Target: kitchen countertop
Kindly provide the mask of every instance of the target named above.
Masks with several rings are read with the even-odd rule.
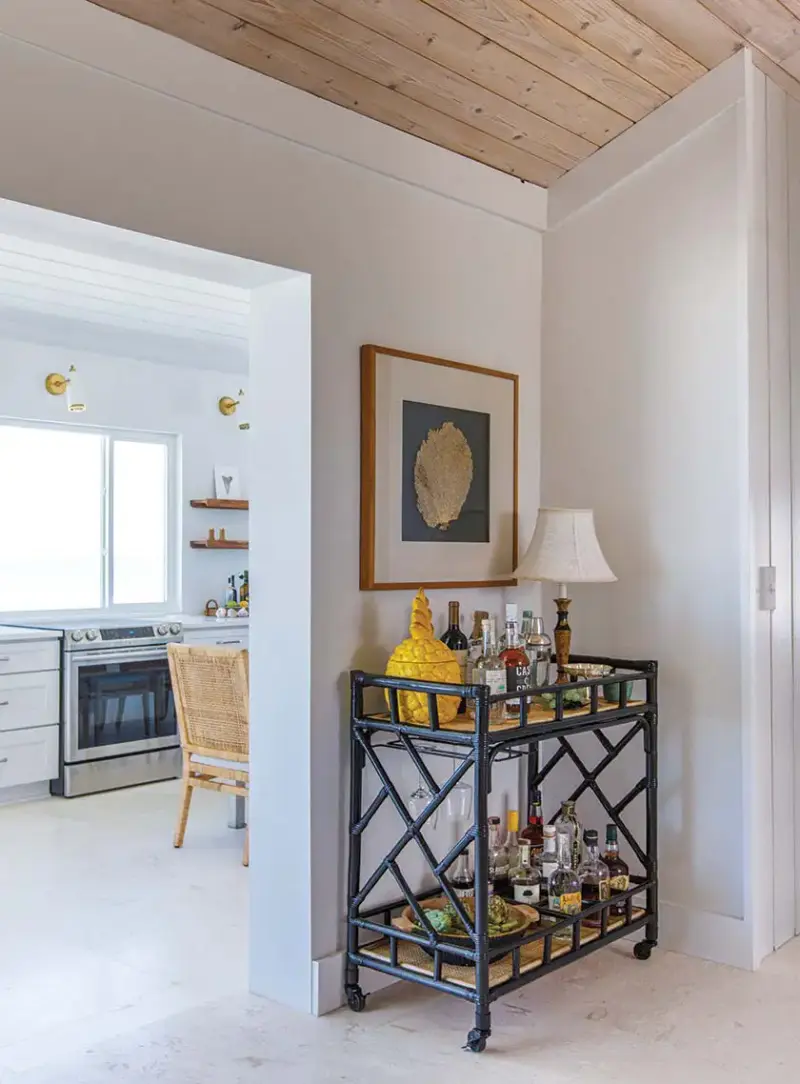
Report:
[[[172,614],[161,620],[181,622],[184,628],[188,630],[197,630],[205,628],[218,628],[238,625],[248,627],[249,623],[249,616],[245,618],[225,618],[207,617],[203,615],[181,614]]]
[[[26,628],[4,625],[0,625],[0,643],[5,643],[25,641],[36,641],[57,640],[61,640],[61,633],[55,630]]]

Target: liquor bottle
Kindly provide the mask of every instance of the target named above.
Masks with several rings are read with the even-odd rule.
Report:
[[[228,576],[226,592],[226,604],[231,603],[238,603],[238,598],[236,584],[236,575],[234,574]]]
[[[492,617],[482,620],[482,627],[483,647],[481,655],[475,665],[473,676],[474,683],[489,685],[490,695],[498,695],[506,692],[506,670],[504,664],[497,654],[495,621]],[[501,702],[490,705],[490,721],[501,721],[506,718],[505,702]]]
[[[460,607],[457,601],[448,602],[449,623],[447,629],[441,638],[442,642],[453,651],[459,663],[461,670],[461,682],[466,684],[468,645],[467,639],[460,627]],[[463,714],[466,709],[466,702],[462,699],[458,713]]]
[[[504,843],[504,849],[506,856],[507,867],[509,870],[518,864],[519,856],[519,842],[518,838],[519,828],[519,814],[517,810],[509,810],[507,814],[506,837]]]
[[[247,569],[238,577],[242,582],[239,592],[239,603],[242,605],[246,605],[249,601],[249,574]]]
[[[489,618],[488,611],[478,610],[474,612],[474,619],[473,628],[468,641],[468,650],[466,666],[466,680],[467,684],[473,683],[474,679],[473,673],[475,665],[482,653],[483,638],[482,635],[482,621]]]
[[[509,603],[506,607],[506,646],[500,653],[500,658],[506,667],[506,687],[508,692],[520,689],[526,689],[530,687],[530,661],[527,655],[520,645],[517,624],[517,606]],[[520,715],[520,700],[509,700],[506,705],[509,715]]]
[[[457,859],[453,874],[450,880],[455,895],[460,898],[466,898],[474,896],[474,878],[469,857],[468,850],[464,850]]]
[[[543,849],[542,854],[536,858],[536,868],[540,875],[541,889],[541,898],[545,901],[548,897],[548,891],[549,879],[558,866],[556,830],[554,825],[543,825]]]
[[[578,874],[581,884],[582,901],[584,906],[610,899],[610,879],[609,868],[600,856],[597,830],[587,830],[584,835],[587,853],[578,870]],[[599,914],[596,919],[599,923]]]
[[[564,801],[561,808],[561,812],[555,820],[556,831],[563,827],[569,831],[572,857],[572,868],[577,870],[582,860],[582,830],[576,814],[574,801]]]
[[[499,884],[508,878],[508,856],[500,837],[500,817],[491,815],[488,819],[489,886],[490,894],[496,891]]]
[[[541,792],[534,788],[531,792],[530,814],[528,820],[528,824],[520,834],[520,846],[524,841],[530,844],[533,858],[542,853],[544,838],[544,830],[542,807],[542,799]]]
[[[552,639],[545,631],[543,617],[533,617],[532,611],[523,611],[523,628],[521,634],[522,644],[529,658],[531,673],[531,686],[539,688],[545,686],[549,683],[550,660],[552,653]]]
[[[540,902],[541,888],[540,874],[531,863],[531,849],[528,841],[521,841],[519,848],[519,859],[515,866],[509,870],[509,879],[513,892],[513,898],[516,903],[530,904],[534,905]]]
[[[578,914],[582,907],[581,884],[580,879],[571,864],[572,856],[572,840],[569,828],[564,824],[557,831],[557,848],[558,866],[549,878],[548,893],[548,903],[551,910],[567,914]]]
[[[620,856],[617,831],[617,827],[613,824],[608,824],[606,830],[606,841],[603,859],[609,870],[609,884],[612,897],[615,893],[627,891],[630,886],[629,867]],[[611,905],[610,912],[612,916],[626,916],[626,901],[622,900]]]

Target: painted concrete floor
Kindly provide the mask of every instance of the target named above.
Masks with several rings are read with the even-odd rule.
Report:
[[[614,1084],[634,1073],[647,1084],[719,1084],[756,1079],[763,1084],[797,1079],[800,1065],[800,941],[791,944],[754,975],[660,951],[647,964],[633,961],[628,945],[614,946],[497,1004],[488,1052],[478,1057],[459,1051],[470,1024],[469,1006],[444,996],[402,986],[371,997],[367,1011],[357,1017],[345,1010],[318,1021],[245,995],[246,873],[238,864],[240,835],[225,829],[226,808],[217,795],[199,795],[183,853],[173,852],[168,841],[176,798],[169,785],[68,803],[46,803],[0,810],[0,1079],[1,1084],[90,1084],[156,1081],[160,1084],[308,1084],[431,1081],[492,1084],[515,1077],[534,1084]]]

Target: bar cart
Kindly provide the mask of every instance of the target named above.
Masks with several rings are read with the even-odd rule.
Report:
[[[491,1002],[616,940],[643,930],[644,937],[632,947],[635,958],[647,961],[658,940],[657,817],[657,664],[583,656],[570,661],[614,667],[614,675],[491,696],[486,685],[458,686],[352,672],[351,677],[351,749],[348,918],[345,993],[350,1009],[362,1012],[367,1000],[359,984],[359,969],[366,968],[454,995],[475,1005],[475,1027],[468,1034],[465,1049],[481,1053],[491,1032]],[[497,948],[488,937],[489,871],[487,800],[496,763],[525,756],[530,787],[538,787],[565,757],[576,767],[582,779],[569,797],[576,800],[591,792],[625,841],[641,872],[631,874],[629,888],[569,916],[538,904],[539,922]],[[472,823],[446,855],[437,858],[422,831],[469,772],[472,786]],[[379,808],[388,800],[406,828],[373,871],[362,871],[362,841]],[[613,805],[602,789],[600,776],[640,734],[642,738],[643,774],[627,793]],[[406,753],[431,797],[423,809],[410,810],[390,772],[391,752]],[[467,933],[462,945],[440,935],[426,916],[424,901],[433,897],[446,898]],[[414,841],[438,887],[415,893],[397,862],[399,854]],[[468,915],[450,880],[458,858],[471,847],[474,853],[474,904]],[[427,697],[429,724],[401,723],[398,694],[407,690]],[[645,794],[645,841],[636,838],[621,815],[640,794]],[[440,724],[437,695],[463,695],[468,710],[452,722]],[[401,898],[373,905],[367,899],[387,873],[396,883]],[[590,770],[573,739],[592,733],[600,746],[600,760]],[[438,784],[425,761],[430,755],[448,757],[454,766],[449,778]],[[519,716],[490,722],[492,704],[519,699]],[[377,777],[378,792],[364,809],[364,775],[368,765]],[[565,691],[587,689],[585,706],[576,710],[564,705]],[[378,689],[385,700],[377,711],[365,713],[364,700]],[[552,708],[542,706],[541,694],[549,694]],[[550,741],[544,763],[539,746]],[[403,913],[413,921],[398,921]]]

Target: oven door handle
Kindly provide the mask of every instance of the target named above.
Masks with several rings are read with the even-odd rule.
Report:
[[[128,662],[133,663],[152,660],[159,661],[168,659],[166,645],[162,647],[149,647],[102,650],[98,649],[81,652],[70,652],[68,657],[71,661],[73,668],[80,667]]]

